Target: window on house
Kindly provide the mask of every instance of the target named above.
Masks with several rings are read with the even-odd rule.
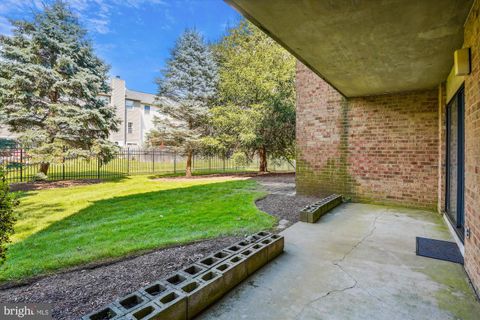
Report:
[[[126,108],[130,110],[134,108],[134,101],[132,100],[126,100],[125,102]]]
[[[130,134],[134,133],[133,132],[133,124],[132,122],[128,122],[128,131],[126,131]]]
[[[150,114],[150,111],[151,107],[147,105],[144,105],[144,112],[146,115]]]

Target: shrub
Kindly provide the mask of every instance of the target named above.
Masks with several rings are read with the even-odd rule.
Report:
[[[239,152],[235,152],[232,156],[232,160],[233,160],[236,166],[247,166],[249,162],[249,160],[245,154],[246,153]]]
[[[0,265],[4,262],[6,258],[7,245],[10,241],[10,236],[14,231],[13,227],[16,220],[14,216],[14,208],[18,205],[18,201],[14,194],[10,193],[9,186],[5,179],[4,170],[0,168]]]
[[[38,174],[37,172],[33,178],[34,181],[46,181],[48,180],[48,176],[46,175],[42,172],[38,172]]]

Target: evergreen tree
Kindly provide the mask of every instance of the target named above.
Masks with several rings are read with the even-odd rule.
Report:
[[[149,134],[148,139],[150,145],[159,145],[163,143],[167,145],[177,147],[187,157],[186,176],[191,176],[192,153],[201,146],[201,139],[207,131],[206,125],[209,113],[209,103],[216,92],[217,80],[217,66],[210,49],[206,44],[202,36],[196,30],[186,30],[178,39],[160,79],[156,80],[159,86],[158,97],[157,101],[165,117],[155,117],[155,129]],[[164,97],[169,99],[171,103],[166,103]]]
[[[30,149],[28,154],[41,163],[40,171],[47,175],[50,162],[58,161],[64,154],[85,157],[97,156],[104,161],[109,161],[116,146],[108,140],[110,130],[118,130],[118,122],[114,109],[97,97],[99,93],[108,91],[107,75],[108,67],[96,56],[84,30],[70,9],[64,2],[58,1],[49,6],[45,6],[44,11],[35,15],[34,21],[11,21],[14,27],[13,36],[0,36],[0,116],[11,131],[17,133],[22,146]]]
[[[5,181],[5,176],[3,168],[0,168],[0,266],[5,261],[6,257],[7,245],[10,241],[10,235],[14,233],[14,225],[16,221],[14,214],[14,209],[19,203],[15,196],[11,193],[9,189],[9,183]]]
[[[217,106],[211,109],[211,119],[212,133],[208,138],[204,139],[205,143],[223,153],[234,151],[244,153],[250,160],[256,153],[260,159],[259,171],[264,172],[268,171],[267,157],[290,159],[294,158],[295,124],[295,59],[284,49],[260,30],[246,20],[242,20],[239,25],[229,30],[226,36],[216,45],[214,50],[219,66],[219,78]]]

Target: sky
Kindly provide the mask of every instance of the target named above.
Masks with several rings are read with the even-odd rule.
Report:
[[[238,22],[241,18],[239,14],[222,0],[66,0],[79,18],[80,22],[88,31],[97,54],[111,67],[110,76],[118,76],[125,79],[128,89],[151,93],[156,93],[157,87],[155,83],[155,78],[159,77],[178,36],[187,28],[196,28],[205,38],[209,42],[214,42],[224,35],[227,28]],[[51,0],[0,0],[0,34],[11,35],[11,25],[8,19],[29,19],[43,7],[43,3],[47,3]]]

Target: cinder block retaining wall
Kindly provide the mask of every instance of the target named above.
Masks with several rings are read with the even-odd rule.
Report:
[[[297,188],[300,193],[308,194],[337,193],[350,197],[355,201],[391,204],[434,209],[437,205],[438,141],[438,89],[347,99],[302,64],[298,62],[297,67]]]

